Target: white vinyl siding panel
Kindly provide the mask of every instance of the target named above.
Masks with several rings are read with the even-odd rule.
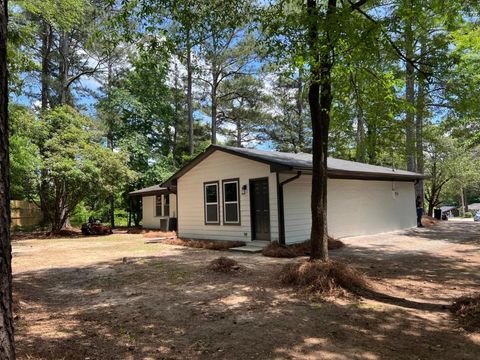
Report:
[[[414,186],[413,182],[372,181],[358,180],[328,179],[328,229],[329,235],[335,238],[372,234],[414,227],[416,223]],[[298,179],[284,185],[285,223],[286,243],[293,243],[309,240],[311,227],[311,212],[310,207],[311,185],[311,175],[303,175]],[[282,175],[281,181],[289,177]]]
[[[219,151],[215,151],[210,155],[178,179],[177,183],[179,226],[178,232],[180,237],[202,239],[251,241],[250,190],[248,187],[246,194],[241,194],[243,185],[249,186],[249,179],[263,178],[268,177],[269,183],[271,240],[278,240],[278,221],[276,187],[276,173],[270,173],[270,165],[251,160],[238,156]],[[234,179],[239,177],[240,225],[223,224],[223,196],[222,191],[219,192],[220,198],[220,213],[221,225],[205,225],[204,220],[204,194],[203,187],[206,182],[219,181],[222,187],[222,180]]]
[[[156,217],[156,195],[151,196],[146,196],[142,197],[142,213],[143,211],[142,225],[144,228],[151,229],[160,229],[160,217]],[[169,209],[170,217],[176,217],[177,212],[176,209],[176,194],[168,194],[170,200]]]

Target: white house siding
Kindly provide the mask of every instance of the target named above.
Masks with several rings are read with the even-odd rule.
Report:
[[[143,212],[142,225],[145,228],[153,229],[158,228],[160,228],[160,223],[159,219],[155,217],[155,196],[146,196],[142,198],[142,208]]]
[[[155,216],[156,209],[155,200],[156,196],[143,196],[142,199],[142,209],[143,213],[142,226],[148,229],[160,229],[160,220],[162,217]],[[177,213],[176,206],[176,194],[169,194],[170,200],[169,198],[170,204],[170,217],[176,217]]]
[[[265,164],[238,156],[219,151],[215,151],[177,180],[178,208],[178,232],[180,237],[201,239],[250,241],[252,236],[251,232],[250,203],[249,189],[246,194],[242,194],[241,187],[246,184],[249,188],[249,179],[269,177],[270,218],[270,232],[272,241],[278,240],[278,224],[276,174],[270,172],[270,166]],[[222,191],[220,189],[220,225],[204,225],[204,191],[203,187],[205,182],[218,181],[221,189],[222,180],[239,178],[240,196],[240,217],[241,225],[223,225]]]
[[[176,218],[177,216],[177,207],[176,209],[177,203],[176,198],[176,194],[169,194],[170,200],[169,198],[170,211],[169,209],[170,217]]]
[[[416,225],[414,182],[370,181],[358,180],[328,179],[328,227],[329,235],[335,238],[373,234],[412,227]],[[311,175],[302,175],[300,178],[284,185],[285,222],[286,242],[291,243],[300,242],[309,239],[311,223],[310,197],[311,193]],[[281,181],[290,176],[282,175]]]

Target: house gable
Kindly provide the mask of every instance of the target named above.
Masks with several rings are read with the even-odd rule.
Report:
[[[253,160],[223,151],[211,151],[199,161],[192,165],[189,169],[176,179],[178,194],[179,235],[183,237],[228,240],[250,241],[252,237],[252,226],[250,212],[250,179],[267,178],[269,186],[270,232],[272,240],[278,240],[277,186],[276,179],[276,173],[272,173],[269,164]],[[239,212],[240,218],[238,224],[229,224],[224,222],[224,184],[233,179],[238,180],[239,194]],[[219,183],[219,224],[205,224],[205,201],[204,184],[209,183]]]

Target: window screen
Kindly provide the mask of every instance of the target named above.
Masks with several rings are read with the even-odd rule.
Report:
[[[155,206],[155,216],[160,217],[158,216],[162,216],[162,197],[161,195],[157,195],[156,197]]]
[[[223,190],[224,196],[223,195],[224,224],[236,224],[240,223],[239,210],[239,184],[238,180],[234,180],[230,181],[223,181]]]
[[[163,216],[170,216],[169,213],[170,198],[168,194],[164,195],[163,212]]]
[[[219,211],[218,204],[219,206],[218,191],[218,183],[208,183],[204,185],[205,201],[205,223],[219,223]]]

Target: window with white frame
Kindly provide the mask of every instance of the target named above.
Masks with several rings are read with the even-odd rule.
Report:
[[[223,186],[223,224],[240,224],[240,220],[239,193],[239,182],[237,178],[232,180],[225,180],[222,182]]]
[[[155,202],[155,216],[157,217],[161,217],[162,215],[162,195],[156,195]]]
[[[205,214],[205,224],[219,224],[219,182],[212,182],[210,183],[204,183],[204,198],[205,206],[204,210]]]
[[[167,195],[164,195],[163,208],[163,216],[169,216],[170,211],[170,198],[169,194],[165,194]]]

